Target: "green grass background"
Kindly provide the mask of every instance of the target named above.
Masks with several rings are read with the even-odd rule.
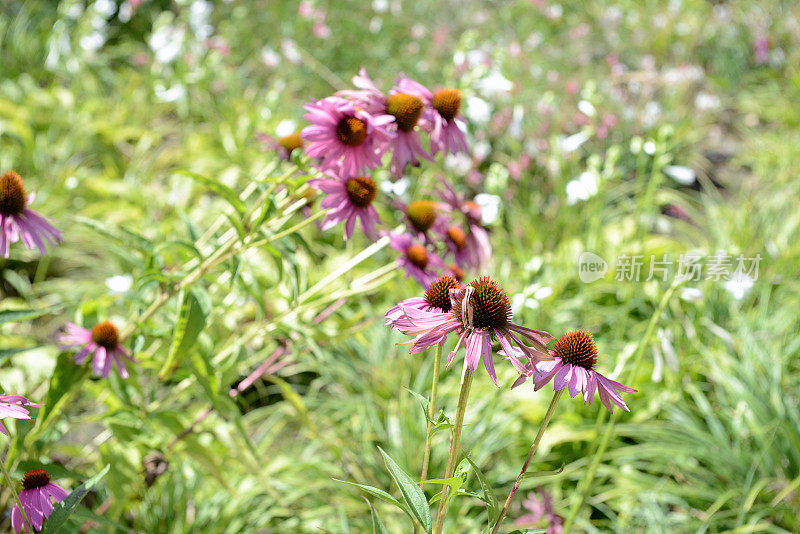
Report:
[[[197,348],[170,382],[156,379],[171,340],[177,306],[172,302],[146,324],[134,342],[141,360],[131,380],[93,381],[63,373],[54,339],[64,321],[129,320],[152,300],[159,277],[176,276],[210,221],[226,209],[220,199],[176,171],[186,169],[212,177],[239,191],[266,169],[276,177],[293,168],[255,142],[256,131],[272,132],[286,118],[302,124],[302,104],[343,88],[362,65],[387,89],[400,71],[428,84],[460,87],[472,106],[485,101],[494,115],[515,120],[470,121],[471,144],[486,154],[474,162],[482,177],[477,184],[440,162],[412,172],[411,197],[427,197],[441,174],[471,193],[486,192],[502,198],[498,219],[489,226],[495,259],[485,274],[493,274],[512,295],[550,286],[552,294],[517,313],[518,322],[558,334],[579,326],[596,334],[602,371],[627,378],[638,349],[643,361],[629,383],[640,392],[625,396],[632,413],[621,417],[575,528],[591,532],[797,532],[800,527],[800,381],[798,320],[800,117],[800,12],[793,1],[594,1],[314,1],[332,35],[320,39],[294,1],[216,1],[203,21],[197,2],[147,1],[124,23],[114,2],[0,2],[0,169],[16,169],[37,194],[35,208],[58,222],[66,241],[45,258],[15,247],[11,260],[0,260],[2,308],[53,308],[34,322],[3,326],[0,349],[27,349],[4,357],[0,374],[3,391],[51,400],[59,381],[77,384],[70,403],[27,442],[15,439],[9,453],[18,472],[29,462],[62,464],[62,485],[69,486],[111,464],[103,485],[84,502],[98,532],[369,532],[371,512],[358,491],[331,479],[359,481],[395,492],[377,449],[378,444],[411,474],[419,470],[425,429],[421,409],[405,388],[428,392],[432,355],[410,356],[379,320],[386,308],[420,289],[399,275],[354,297],[319,325],[311,312],[293,321],[276,320],[302,292],[368,244],[363,237],[343,245],[337,229],[324,233],[310,227],[271,250],[257,250],[202,281],[212,309]],[[550,399],[526,386],[511,392],[512,370],[503,367],[498,390],[483,372],[477,374],[462,444],[502,496],[507,494]],[[762,254],[759,276],[749,293],[738,300],[717,281],[688,282],[676,290],[645,336],[669,282],[615,282],[613,273],[590,285],[579,282],[574,258],[585,249],[611,260],[621,254]],[[565,469],[556,477],[526,481],[522,494],[542,484],[555,496],[555,512],[565,515],[597,442],[600,407],[564,398],[531,469]],[[237,403],[227,391],[287,338],[293,363]],[[487,518],[480,500],[455,499],[445,532],[483,532]],[[185,32],[174,61],[155,60],[151,35],[167,26]],[[565,185],[589,169],[600,174],[596,196],[568,205]],[[166,453],[170,468],[151,488],[143,484],[142,459],[154,449]],[[382,250],[335,281],[333,291],[393,260]],[[459,363],[442,375],[441,404],[452,414],[458,392]],[[377,501],[376,506],[390,532],[411,532],[403,513]],[[698,173],[695,187],[683,186],[662,172],[666,165],[687,165]],[[434,442],[431,474],[444,471],[448,442],[441,432]],[[130,272],[135,285],[125,296],[110,293],[105,279]],[[481,81],[495,71],[513,83],[511,91],[487,92]],[[565,154],[559,140],[584,129],[592,135],[578,150]],[[590,102],[598,114],[584,126],[574,122],[580,100]],[[213,413],[175,446],[166,446],[211,405]],[[618,118],[605,139],[595,135],[598,121],[609,113]],[[516,180],[506,170],[524,154],[533,160]],[[755,41],[764,36],[770,45],[767,62],[755,61]],[[662,213],[670,203],[686,211],[688,222]],[[228,54],[207,47],[205,33],[229,46]],[[687,285],[703,292],[699,301],[681,297]],[[244,328],[257,333],[251,342],[236,343]],[[386,206],[381,215],[391,226],[400,219]],[[286,185],[293,192],[305,180],[295,175]],[[609,53],[626,67],[615,73]],[[33,426],[10,425],[21,435]],[[509,518],[523,514],[517,502]],[[480,490],[474,475],[466,486]],[[171,88],[179,98],[164,101]]]

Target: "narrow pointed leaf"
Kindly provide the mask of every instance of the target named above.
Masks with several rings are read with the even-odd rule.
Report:
[[[398,466],[390,456],[379,447],[378,447],[391,476],[399,488],[404,499],[414,516],[428,533],[431,533],[432,526],[431,515],[427,500],[423,492],[410,476]]]

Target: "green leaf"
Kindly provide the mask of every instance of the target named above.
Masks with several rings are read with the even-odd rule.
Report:
[[[484,496],[484,500],[488,506],[488,513],[490,526],[494,524],[499,514],[498,500],[490,483],[477,465],[476,465],[468,454],[466,458],[470,463],[476,474]]]
[[[43,308],[45,309],[34,310],[30,309],[8,310],[0,310],[0,326],[6,323],[26,321],[37,318],[50,312],[52,308]]]
[[[58,532],[86,494],[106,475],[110,468],[110,463],[105,468],[70,493],[65,499],[54,506],[53,511],[43,530],[44,534],[54,534]]]
[[[368,504],[371,510],[372,525],[373,529],[373,534],[389,534],[385,526],[378,515],[374,507],[370,501],[364,497],[364,499]]]
[[[410,476],[398,466],[390,456],[382,449],[378,447],[391,476],[399,488],[404,500],[411,510],[414,516],[429,534],[431,531],[432,525],[430,509],[426,498],[423,492]]]
[[[334,481],[342,483],[356,487],[367,493],[399,508],[407,514],[413,519],[413,517],[407,507],[404,505],[390,494],[383,490],[372,486],[364,485],[333,478]]]
[[[180,307],[172,341],[167,359],[159,373],[159,378],[163,381],[168,380],[180,365],[183,359],[194,344],[205,326],[207,315],[193,291],[184,289],[180,296]]]
[[[550,476],[555,475],[562,473],[565,467],[565,463],[562,461],[562,466],[557,470],[546,471],[532,472],[527,472],[523,474],[520,480],[524,480],[530,478],[534,478]]]
[[[237,194],[232,188],[213,179],[193,172],[182,170],[177,171],[177,173],[187,176],[206,187],[209,190],[220,196],[228,202],[240,215],[244,215],[246,211],[246,207]]]

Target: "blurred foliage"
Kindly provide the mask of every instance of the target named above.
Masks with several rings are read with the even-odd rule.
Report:
[[[56,478],[71,490],[110,463],[111,468],[70,522],[94,521],[91,532],[367,532],[374,517],[359,491],[332,480],[358,481],[396,492],[377,445],[410,474],[419,470],[426,422],[412,391],[428,392],[432,355],[411,356],[379,321],[385,309],[420,289],[387,270],[374,282],[369,274],[393,260],[385,250],[328,281],[324,277],[368,245],[363,238],[344,245],[336,230],[324,234],[311,225],[233,257],[203,276],[192,294],[206,321],[192,348],[158,380],[169,354],[180,309],[176,296],[140,327],[131,343],[140,361],[129,379],[90,380],[53,342],[65,322],[131,321],[237,233],[231,220],[249,221],[226,201],[226,191],[243,194],[245,211],[268,216],[247,230],[264,240],[304,219],[281,217],[303,195],[305,177],[256,142],[255,134],[302,122],[302,103],[343,88],[362,65],[386,88],[398,73],[464,89],[474,155],[414,170],[408,199],[447,174],[470,194],[484,191],[498,198],[498,217],[490,225],[495,256],[492,272],[515,298],[518,323],[559,334],[577,326],[593,331],[600,347],[599,370],[620,377],[641,342],[646,362],[632,384],[640,392],[626,397],[633,412],[622,417],[575,528],[588,532],[797,532],[800,527],[799,299],[800,159],[800,11],[794,1],[549,2],[541,0],[402,2],[398,0],[286,1],[0,2],[0,169],[15,169],[37,193],[34,207],[56,221],[67,241],[44,258],[18,247],[0,265],[1,308],[51,310],[33,321],[0,325],[0,382],[4,391],[48,402],[33,421],[8,421],[14,439],[8,452],[18,474],[30,465],[58,465]],[[499,390],[477,373],[462,444],[502,498],[509,491],[550,397],[526,387],[511,391],[513,371],[503,368]],[[757,280],[741,294],[718,280],[684,283],[661,315],[653,339],[642,339],[667,282],[616,282],[612,258],[625,254],[710,256],[718,251],[762,257]],[[556,512],[566,515],[597,439],[599,404],[562,402],[531,469],[546,471],[567,465],[560,476],[526,481],[522,494],[542,483],[554,495]],[[475,498],[457,497],[445,532],[482,532],[487,506]],[[288,364],[233,399],[229,391],[281,346]],[[586,249],[612,262],[608,276],[590,285],[579,281],[575,258]],[[408,521],[400,511],[372,499],[388,532],[407,532]],[[452,414],[458,392],[458,368],[443,373],[440,402]],[[435,439],[430,473],[443,472],[448,448],[444,432]],[[682,184],[666,172],[669,165],[692,168],[697,180]],[[596,189],[575,200],[570,184],[585,174]],[[156,451],[168,464],[150,484],[145,472]],[[316,314],[341,297],[346,302],[318,323]],[[464,487],[482,492],[473,469]],[[129,277],[131,288],[113,289],[118,276]],[[509,518],[524,514],[517,503]]]

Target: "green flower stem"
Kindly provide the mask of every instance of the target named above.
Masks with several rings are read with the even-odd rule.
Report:
[[[467,404],[474,373],[471,369],[467,368],[463,378],[460,392],[458,400],[457,410],[451,440],[451,445],[446,470],[443,479],[448,479],[452,477],[454,473],[460,449],[460,442],[465,412]],[[447,499],[449,487],[445,485],[442,490],[437,518],[436,528],[435,530],[436,534],[442,534],[446,511],[445,504]]]
[[[555,392],[547,411],[540,425],[538,432],[530,449],[528,455],[509,495],[500,513],[491,534],[497,534],[497,533],[514,497],[518,491],[523,478],[534,455],[558,403],[560,398],[565,389],[561,389]]]
[[[601,460],[607,448],[614,430],[614,426],[620,411],[611,413],[589,467],[578,485],[578,491],[574,494],[570,510],[563,527],[563,533],[568,534],[581,508],[585,501]],[[644,352],[654,334],[655,328],[675,291],[681,282],[677,279],[664,294],[658,306],[649,323],[644,335],[640,340],[636,350],[633,363],[626,377],[625,384],[631,383],[633,378],[638,375],[643,359]],[[606,414],[603,409],[598,416],[595,428],[599,429],[605,422]]]
[[[5,460],[0,460],[0,468],[2,468],[2,473],[5,479],[7,485],[11,491],[22,516],[24,522],[29,533],[33,533],[34,531],[20,500],[13,481],[10,476],[5,465]]]
[[[420,483],[420,487],[422,488],[426,479],[430,456],[433,427],[433,422],[435,415],[435,408],[440,372],[442,349],[442,343],[439,343],[436,348],[434,363],[434,373],[432,382],[430,400],[428,414],[428,419],[424,455]]]

